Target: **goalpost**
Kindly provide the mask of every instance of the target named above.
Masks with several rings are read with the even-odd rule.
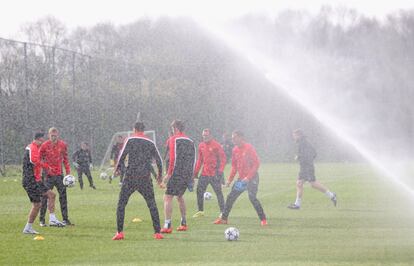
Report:
[[[101,163],[99,170],[101,173],[106,173],[108,177],[112,175],[114,170],[112,165],[111,167],[111,155],[112,147],[116,144],[118,136],[122,136],[124,140],[125,140],[133,134],[133,131],[124,131],[120,132],[116,132],[112,137],[107,148],[104,156]],[[149,131],[144,131],[144,134],[150,138],[155,144],[156,142],[155,131],[153,130],[147,130]]]

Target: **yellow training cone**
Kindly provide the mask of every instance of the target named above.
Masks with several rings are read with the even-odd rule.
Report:
[[[39,236],[34,237],[34,240],[44,240],[45,238],[44,237],[39,235]]]
[[[143,221],[139,218],[134,218],[132,221],[132,222],[137,223],[141,222]]]

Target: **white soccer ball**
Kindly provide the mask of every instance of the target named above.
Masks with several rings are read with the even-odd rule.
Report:
[[[239,236],[239,230],[236,228],[234,227],[230,227],[226,229],[224,233],[225,237],[226,240],[230,241],[234,241],[238,240]]]
[[[205,192],[204,195],[204,199],[207,200],[211,200],[212,198],[212,194],[209,192]]]
[[[104,180],[108,177],[108,174],[105,172],[101,172],[100,177],[103,181]]]
[[[70,175],[66,175],[63,179],[63,184],[68,187],[72,187],[74,186],[76,182],[76,178],[74,176]]]

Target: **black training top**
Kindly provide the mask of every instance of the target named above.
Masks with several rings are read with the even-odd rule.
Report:
[[[158,178],[161,179],[162,175],[162,162],[161,157],[155,143],[142,133],[141,132],[135,134],[127,139],[125,144],[120,153],[121,155],[118,163],[116,167],[116,170],[120,171],[125,164],[125,160],[128,155],[128,163],[126,173],[126,177],[145,177],[150,176],[151,171],[152,167],[152,162],[155,160],[158,170]]]
[[[313,166],[313,162],[317,155],[317,154],[313,146],[308,142],[306,138],[303,137],[299,140],[298,145],[298,152],[297,154],[299,163],[302,168],[305,167]]]

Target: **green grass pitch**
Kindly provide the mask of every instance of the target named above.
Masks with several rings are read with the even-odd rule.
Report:
[[[245,193],[237,200],[229,217],[229,225],[212,225],[219,212],[214,192],[212,200],[205,202],[205,218],[191,219],[196,210],[196,195],[187,191],[185,197],[187,203],[189,232],[174,232],[161,240],[154,240],[151,220],[144,199],[137,193],[133,194],[126,209],[125,230],[125,241],[111,241],[116,229],[116,211],[119,189],[117,179],[111,184],[98,178],[100,173],[93,172],[98,190],[92,190],[87,186],[82,192],[78,186],[68,189],[69,217],[77,226],[64,228],[40,228],[38,218],[33,226],[45,237],[45,241],[34,241],[32,236],[22,234],[30,206],[27,196],[21,185],[21,172],[10,170],[8,176],[0,179],[0,265],[164,265],[376,265],[414,265],[414,198],[364,164],[339,164],[317,163],[316,168],[317,178],[338,195],[338,205],[336,209],[326,196],[306,185],[302,208],[298,211],[285,208],[295,200],[295,179],[298,169],[297,164],[263,164],[260,169],[260,184],[258,196],[267,215],[269,225],[263,228]],[[224,239],[224,230],[232,225],[240,230],[239,241],[230,242]],[[164,219],[162,199],[163,191],[156,187],[156,197],[162,224]],[[177,202],[174,200],[173,227],[177,228],[180,217]],[[56,217],[61,218],[59,203],[57,203]],[[140,217],[144,222],[132,223],[134,217]],[[224,189],[225,197],[230,189]],[[213,192],[209,186],[208,191]]]

